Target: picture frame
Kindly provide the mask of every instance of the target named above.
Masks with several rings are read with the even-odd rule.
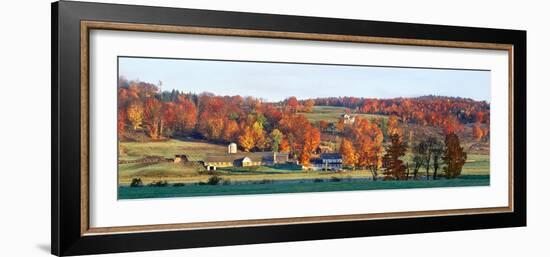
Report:
[[[357,237],[526,226],[526,31],[388,22],[218,11],[62,1],[52,4],[52,188],[52,227],[51,236],[52,254],[59,256],[248,244]],[[217,36],[227,36],[251,39],[285,39],[306,42],[347,42],[385,46],[421,46],[468,49],[499,49],[508,53],[508,158],[508,206],[494,207],[375,213],[331,215],[258,219],[168,223],[162,220],[144,225],[100,227],[90,227],[91,212],[90,173],[90,131],[95,128],[90,122],[90,59],[90,34],[92,30],[124,31],[152,33]]]

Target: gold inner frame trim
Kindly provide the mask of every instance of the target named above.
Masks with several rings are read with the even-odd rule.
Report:
[[[513,192],[513,45],[488,43],[396,38],[361,36],[273,31],[234,29],[146,24],[106,22],[92,21],[80,21],[80,46],[81,127],[80,171],[81,177],[80,191],[81,213],[80,231],[82,236],[105,234],[150,232],[161,231],[202,229],[299,224],[331,222],[375,220],[397,218],[408,218],[438,216],[483,214],[514,212]],[[89,220],[89,63],[89,32],[93,30],[112,30],[166,33],[250,37],[346,42],[439,47],[504,50],[508,51],[509,81],[508,89],[509,117],[509,146],[508,157],[509,163],[508,206],[480,208],[437,210],[341,215],[298,217],[263,219],[199,222],[171,224],[159,224],[112,227],[89,227]]]

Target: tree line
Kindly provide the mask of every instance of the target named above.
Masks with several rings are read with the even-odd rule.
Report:
[[[479,138],[487,136],[489,132],[490,116],[490,104],[484,101],[477,101],[470,99],[457,97],[423,96],[424,97],[408,98],[378,99],[374,98],[344,97],[330,97],[313,99],[315,105],[336,106],[346,107],[357,113],[387,115],[395,115],[406,124],[408,122],[422,125],[441,126],[451,123],[465,124],[470,123],[475,123],[474,129],[475,137]]]
[[[302,104],[295,98],[289,98],[283,103],[266,103],[257,98],[237,96],[219,96],[209,93],[194,94],[190,93],[183,93],[176,90],[169,92],[160,92],[159,87],[154,84],[137,81],[129,81],[121,77],[118,84],[118,128],[119,138],[124,139],[126,135],[136,132],[143,132],[152,140],[159,140],[172,137],[188,137],[201,138],[212,142],[221,143],[235,142],[244,151],[259,151],[268,150],[284,152],[288,152],[303,165],[309,165],[310,159],[320,143],[320,130],[309,122],[307,118],[298,112],[311,110],[313,102]]]

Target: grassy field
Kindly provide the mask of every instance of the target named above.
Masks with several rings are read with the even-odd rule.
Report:
[[[202,141],[180,140],[173,139],[161,142],[121,142],[120,147],[123,153],[119,156],[119,160],[133,160],[142,158],[146,156],[161,156],[167,158],[174,158],[174,154],[185,154],[189,156],[191,160],[197,161],[198,160],[202,160],[208,153],[218,153],[227,151],[227,146],[208,143]]]
[[[307,182],[301,181],[290,183],[280,183],[264,184],[260,183],[252,184],[207,185],[195,185],[156,187],[131,187],[125,186],[119,187],[118,196],[119,199],[131,199],[154,198],[203,196],[239,195],[289,193],[314,192],[348,191],[365,190],[398,189],[433,188],[438,187],[489,186],[489,176],[469,176],[467,177],[450,180],[443,179],[432,181],[381,181],[347,180],[337,181],[324,180],[316,182]]]
[[[195,183],[207,181],[211,174],[205,174],[204,170],[200,164],[193,162],[185,164],[181,163],[163,162],[159,163],[141,163],[119,164],[119,185],[129,185],[132,179],[138,177],[146,184],[164,179],[170,183]],[[371,173],[365,170],[359,170],[343,172],[303,171],[261,166],[252,168],[221,168],[215,173],[222,178],[233,181],[278,180],[313,179],[317,178],[326,179],[333,177],[342,178],[371,178]],[[201,159],[208,153],[222,153],[226,151],[226,147],[205,142],[172,140],[162,142],[125,142],[120,144],[125,148],[126,154],[120,158],[126,160],[140,159],[144,156],[151,155],[162,156],[168,158],[173,158],[174,153],[187,154],[195,160]],[[489,175],[489,156],[470,154],[462,172],[463,175]],[[420,175],[425,175],[425,169],[420,169]],[[412,157],[406,156],[405,161]]]
[[[306,113],[299,113],[305,116],[312,122],[317,122],[323,120],[330,122],[338,122],[341,114],[345,113],[346,108],[342,107],[324,106],[314,106],[312,112]],[[382,115],[366,114],[354,114],[354,115],[370,119],[375,118],[379,118],[386,119],[387,117]]]

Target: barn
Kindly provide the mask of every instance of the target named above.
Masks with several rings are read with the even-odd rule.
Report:
[[[211,154],[207,155],[204,159],[204,165],[207,170],[215,170],[220,167],[237,167],[260,166],[264,165],[269,166],[277,164],[285,164],[288,160],[289,153],[274,152],[270,152],[243,152],[237,153],[215,154]]]

